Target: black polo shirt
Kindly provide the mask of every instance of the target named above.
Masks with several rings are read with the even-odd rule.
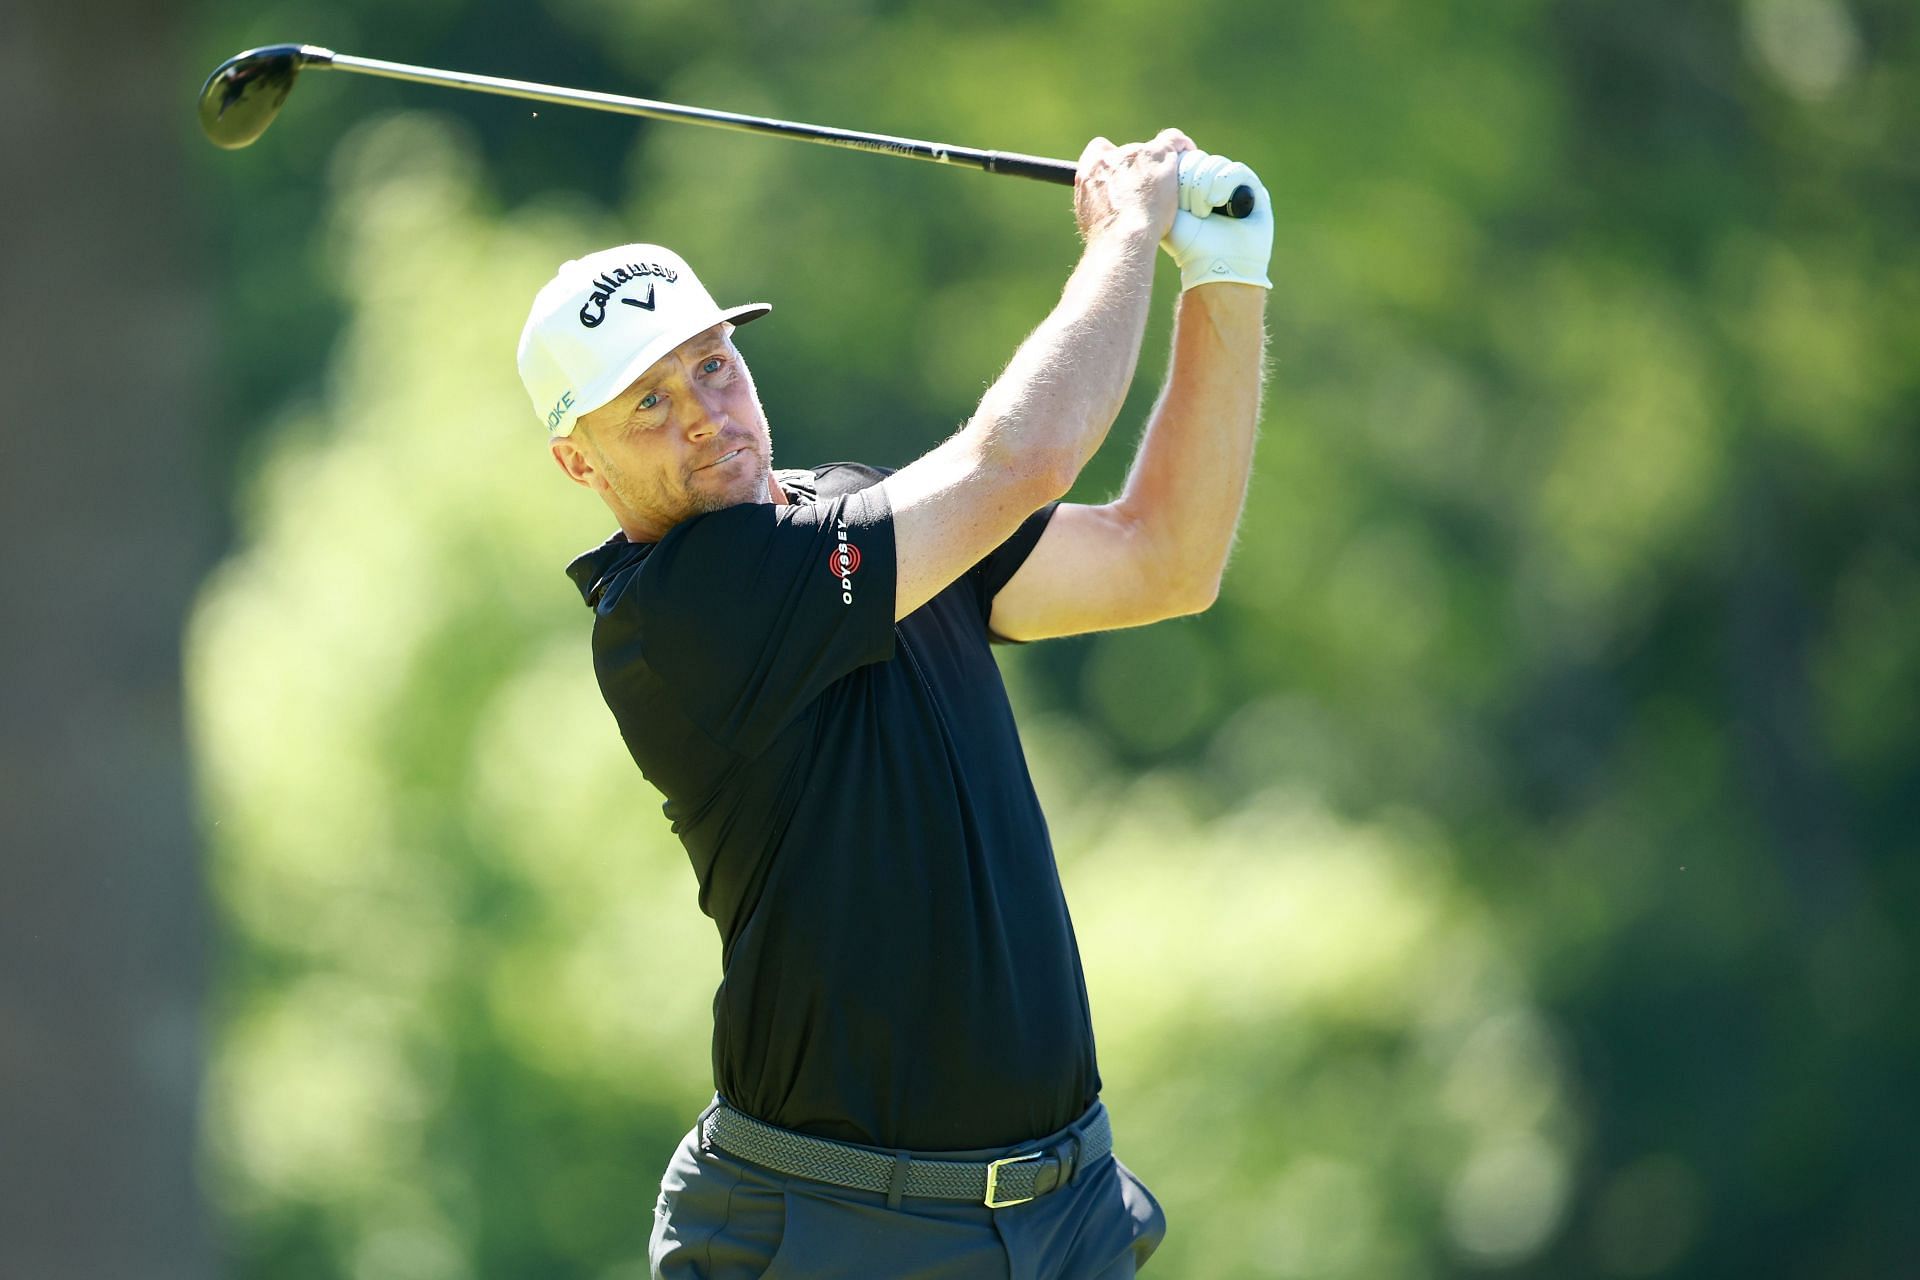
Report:
[[[896,568],[892,514],[874,468],[836,464],[777,476],[793,505],[744,504],[682,522],[656,544],[632,544],[620,533],[567,569],[595,611],[593,654],[598,682],[640,770],[667,798],[664,810],[693,861],[702,909],[717,923],[723,946],[713,1045],[716,1087],[732,1104],[772,1124],[881,1147],[927,1151],[1008,1145],[1066,1127],[1100,1091],[1084,976],[1047,832],[988,639],[991,602],[1037,543],[1053,508],[1034,515],[1005,544],[905,620],[893,622]]]

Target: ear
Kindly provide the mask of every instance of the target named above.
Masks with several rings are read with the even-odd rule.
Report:
[[[594,488],[593,478],[597,473],[592,461],[579,443],[570,437],[562,436],[550,440],[550,451],[556,462],[569,479],[585,487]]]

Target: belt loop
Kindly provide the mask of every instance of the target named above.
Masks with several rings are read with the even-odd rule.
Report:
[[[912,1162],[912,1156],[906,1152],[895,1152],[887,1190],[887,1207],[892,1210],[900,1210],[906,1184],[908,1170]]]
[[[703,1152],[711,1154],[713,1146],[709,1136],[708,1122],[717,1110],[725,1104],[720,1094],[716,1092],[713,1099],[698,1117],[695,1128],[698,1138],[698,1145]]]
[[[1070,1172],[1066,1181],[1068,1185],[1077,1185],[1080,1179],[1081,1171],[1081,1156],[1083,1149],[1083,1142],[1080,1134],[1074,1133],[1067,1139],[1071,1154],[1068,1158],[1071,1163]]]

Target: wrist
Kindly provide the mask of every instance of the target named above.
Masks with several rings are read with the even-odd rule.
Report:
[[[1263,313],[1272,288],[1242,281],[1208,281],[1212,287],[1200,288],[1184,288],[1179,296],[1179,304],[1182,309],[1194,308],[1210,317],[1223,318],[1245,314],[1258,314]]]
[[[1214,255],[1198,255],[1180,264],[1182,291],[1188,291],[1215,284],[1236,284],[1270,290],[1272,286],[1267,270],[1268,264],[1266,258],[1242,258]]]
[[[1144,247],[1149,253],[1156,247],[1160,238],[1149,216],[1143,211],[1115,211],[1110,217],[1088,229],[1086,240],[1089,249],[1096,244],[1119,246],[1136,250]]]

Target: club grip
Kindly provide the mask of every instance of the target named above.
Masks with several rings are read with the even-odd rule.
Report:
[[[1075,179],[1077,167],[1073,162],[1009,152],[962,152],[958,149],[949,149],[942,158],[949,163],[966,163],[986,171],[1071,186]],[[1253,213],[1257,201],[1251,186],[1241,185],[1234,190],[1227,203],[1213,209],[1215,215],[1245,219]]]

